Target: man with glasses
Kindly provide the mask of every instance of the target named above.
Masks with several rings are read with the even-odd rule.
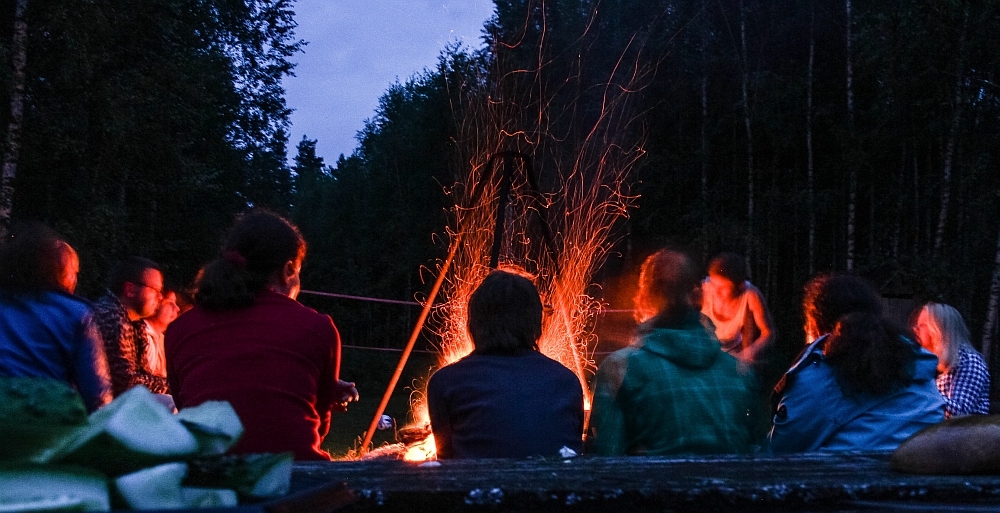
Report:
[[[147,344],[143,320],[155,314],[161,301],[164,284],[163,275],[156,263],[146,258],[130,256],[120,263],[110,275],[108,292],[98,300],[95,306],[95,316],[104,342],[112,379],[112,391],[115,397],[136,385],[143,385],[156,394],[169,394],[166,378],[150,372],[146,360]]]

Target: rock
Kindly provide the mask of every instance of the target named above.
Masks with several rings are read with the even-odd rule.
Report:
[[[972,415],[949,419],[939,424],[923,429],[902,443],[893,454],[891,458],[891,468],[900,472],[923,474],[1000,474],[1000,415]]]

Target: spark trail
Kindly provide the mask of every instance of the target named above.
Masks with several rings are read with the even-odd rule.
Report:
[[[596,369],[591,358],[595,341],[592,329],[600,302],[587,294],[594,275],[608,256],[615,224],[625,216],[637,197],[629,194],[627,178],[642,156],[644,139],[639,100],[644,86],[653,75],[653,65],[644,65],[643,42],[639,37],[628,38],[618,45],[619,55],[612,60],[598,54],[594,48],[606,49],[607,40],[596,27],[603,21],[597,8],[560,28],[549,23],[551,8],[545,0],[527,1],[527,13],[519,30],[502,31],[497,24],[490,28],[492,42],[480,73],[460,85],[452,108],[457,120],[458,167],[468,171],[450,190],[456,206],[448,233],[452,240],[461,233],[461,242],[443,288],[446,301],[433,312],[433,323],[439,337],[440,365],[456,361],[474,350],[466,328],[468,298],[488,273],[499,199],[500,180],[489,166],[491,155],[513,151],[532,156],[533,171],[521,162],[512,180],[505,215],[499,267],[515,267],[533,274],[546,310],[539,350],[574,371],[586,392],[588,375]],[[416,425],[428,422],[423,393],[417,393],[410,403]],[[406,459],[419,460],[433,458],[433,439],[422,446],[411,447]],[[553,43],[555,29],[577,35],[564,45]],[[544,239],[539,223],[545,223],[554,235],[550,245]],[[540,191],[530,186],[529,173],[535,171]],[[585,392],[585,407],[589,410],[590,394]]]

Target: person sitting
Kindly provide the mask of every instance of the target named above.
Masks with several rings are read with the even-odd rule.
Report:
[[[107,360],[89,303],[74,295],[79,269],[79,261],[76,251],[51,230],[38,223],[24,223],[15,226],[0,244],[0,375],[14,377],[34,377],[55,379],[72,385],[81,395],[88,410],[92,412],[111,401],[111,386]]]
[[[330,428],[332,410],[345,411],[348,403],[359,398],[354,384],[339,380],[341,346],[339,334],[331,319],[295,301],[300,289],[300,271],[306,252],[306,243],[298,229],[286,219],[267,211],[253,211],[241,217],[227,236],[222,254],[207,265],[198,281],[194,307],[176,319],[165,332],[167,375],[177,408],[193,407],[208,401],[227,401],[233,406],[246,430],[233,449],[233,453],[293,452],[297,460],[330,460],[329,454],[320,445]]]
[[[144,386],[155,394],[165,396],[169,393],[167,379],[151,372],[146,365],[147,344],[143,320],[154,314],[162,298],[163,276],[157,263],[145,258],[132,256],[122,261],[111,273],[108,291],[95,304],[95,318],[100,329],[111,371],[113,392],[116,397],[134,386]],[[170,403],[169,397],[161,397],[165,405]]]
[[[595,377],[593,407],[587,442],[588,449],[600,455],[672,455],[741,453],[750,451],[756,419],[752,417],[752,373],[733,356],[723,351],[717,338],[702,322],[702,317],[694,307],[699,285],[698,272],[686,254],[662,249],[646,259],[640,270],[639,289],[634,301],[639,334],[633,345],[610,354],[601,364]]]
[[[542,305],[537,289],[529,279],[511,272],[493,270],[471,295],[468,305],[468,329],[475,348],[473,353],[436,371],[431,377],[427,389],[427,402],[438,458],[514,458],[532,456],[557,456],[564,446],[581,453],[584,415],[582,385],[573,372],[538,351],[537,342],[542,332]]]
[[[990,376],[984,359],[971,345],[969,331],[960,313],[949,305],[937,303],[928,303],[920,309],[914,328],[918,340],[923,347],[938,357],[938,375],[936,381],[937,388],[945,399],[945,418],[973,414],[989,414],[989,404]]]
[[[863,280],[852,275],[834,274],[815,277],[805,287],[804,305],[807,339],[812,340],[775,388],[773,427],[770,434],[771,449],[776,453],[863,450],[890,451],[919,430],[944,420],[944,401],[934,385],[937,358],[919,346],[907,332],[884,318],[877,293]]]
[[[166,377],[166,366],[164,350],[164,335],[167,328],[178,316],[180,309],[177,303],[178,297],[176,291],[164,288],[163,297],[153,315],[143,320],[146,340],[145,364],[150,373],[159,376]]]
[[[708,275],[702,284],[702,313],[710,319],[715,327],[715,334],[720,341],[724,350],[749,363],[758,363],[772,344],[774,337],[773,323],[762,294],[759,289],[750,283],[747,278],[744,260],[741,256],[733,253],[722,253],[711,260],[708,267]]]

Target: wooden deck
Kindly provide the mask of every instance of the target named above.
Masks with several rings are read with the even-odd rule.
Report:
[[[581,457],[569,460],[483,460],[451,461],[421,465],[398,461],[296,463],[293,473],[293,491],[333,489],[337,483],[347,483],[338,497],[352,501],[341,510],[362,512],[443,511],[696,511],[938,511],[944,508],[968,511],[1000,511],[1000,476],[930,476],[897,474],[889,468],[887,454],[842,454],[760,458],[739,456],[683,459],[644,457],[616,458]]]

